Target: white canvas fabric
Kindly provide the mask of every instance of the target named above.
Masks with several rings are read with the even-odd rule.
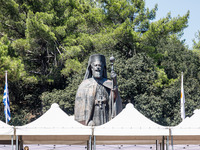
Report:
[[[167,127],[162,126],[154,122],[147,118],[134,108],[134,106],[130,103],[126,105],[126,107],[117,116],[110,121],[103,125],[95,127],[94,130],[94,135],[96,138],[96,144],[155,144],[157,139],[158,140],[162,140],[163,136],[168,136],[169,134],[169,128]]]
[[[14,135],[14,127],[5,123],[1,121],[0,122],[0,140],[11,140],[11,136]]]
[[[127,136],[143,136],[147,135],[152,136],[160,136],[169,135],[169,128],[167,127],[162,126],[152,121],[143,115],[138,111],[137,111],[131,103],[127,104],[124,110],[117,116],[113,119],[107,123],[105,124],[94,128],[94,135],[98,136],[99,135],[108,135]]]
[[[24,140],[24,143],[31,143],[29,144],[38,143],[46,144],[53,143],[68,143],[64,141],[87,141],[88,138],[89,140],[89,136],[92,135],[92,131],[91,127],[85,126],[81,124],[74,120],[74,117],[71,117],[66,114],[58,105],[59,104],[53,103],[55,104],[52,104],[50,109],[38,119],[26,125],[22,126],[16,126],[16,135],[21,135],[23,140]]]
[[[200,144],[200,114],[200,110],[195,110],[193,115],[190,117],[185,118],[179,125],[175,126],[170,128],[170,134],[172,138],[173,136],[173,143],[176,144]]]
[[[190,117],[185,118],[180,124],[174,127],[171,127],[171,134],[174,135],[185,135],[192,136],[190,135],[196,136],[200,136],[200,109],[196,110],[195,110],[193,115]]]

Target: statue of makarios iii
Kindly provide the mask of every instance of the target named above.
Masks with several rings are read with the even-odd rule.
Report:
[[[98,126],[103,124],[107,122],[113,118],[119,113],[120,113],[122,109],[122,105],[121,98],[120,98],[117,86],[117,77],[115,72],[111,70],[111,79],[113,80],[108,80],[107,77],[107,73],[105,56],[100,54],[93,54],[95,55],[91,55],[89,59],[87,68],[84,79],[81,84],[80,84],[76,94],[75,103],[75,120],[79,122],[84,125],[93,126]]]

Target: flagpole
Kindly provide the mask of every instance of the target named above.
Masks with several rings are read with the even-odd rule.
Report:
[[[183,72],[181,72],[181,117],[183,121],[185,118],[185,105],[184,107],[185,99],[184,91],[183,84]]]
[[[7,85],[8,87],[7,82],[7,71],[5,71],[5,76],[6,90],[6,103],[5,107],[6,115],[6,124],[8,124],[7,119],[7,95],[8,97],[7,93],[8,95],[7,91],[8,93],[7,88],[8,90]]]

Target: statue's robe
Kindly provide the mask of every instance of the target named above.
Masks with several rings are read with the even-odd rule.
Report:
[[[88,78],[90,79],[82,80],[84,81],[80,84],[76,94],[75,105],[75,120],[85,125],[93,125],[97,126],[103,124],[107,122],[117,115],[122,109],[122,103],[118,92],[117,90],[114,95],[114,92],[110,89],[112,89],[112,81],[108,80],[104,78],[101,80],[97,82],[94,78]],[[102,95],[104,100],[103,101],[100,105],[97,97],[98,97],[101,92]],[[89,124],[91,123],[91,120],[93,124]],[[114,100],[111,99],[115,98],[114,99]]]

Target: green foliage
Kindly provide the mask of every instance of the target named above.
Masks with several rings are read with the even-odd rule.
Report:
[[[61,108],[69,115],[73,115],[74,113],[74,101],[76,93],[77,90],[79,85],[83,79],[83,78],[85,71],[86,65],[79,71],[79,72],[72,76],[73,77],[69,79],[69,83],[68,85],[65,89],[61,90],[54,89],[53,91],[50,91],[42,93],[41,97],[42,103],[43,108],[42,111],[45,112],[49,109],[52,104],[55,103],[59,104],[60,108]],[[86,64],[87,63],[85,61],[84,64]]]
[[[199,94],[199,68],[200,57],[194,53],[190,50],[187,50],[181,42],[177,39],[171,38],[173,39],[164,40],[160,39],[159,46],[157,46],[157,50],[158,52],[163,54],[163,57],[158,61],[157,61],[164,70],[167,77],[165,76],[166,81],[168,81],[168,85],[167,87],[166,84],[162,84],[166,86],[163,90],[161,98],[165,100],[165,108],[164,106],[165,113],[164,117],[167,119],[165,123],[163,122],[165,124],[169,124],[173,125],[177,124],[181,121],[180,116],[180,89],[181,85],[180,80],[181,72],[185,73],[184,74],[184,89],[186,101],[185,105],[186,109],[186,116],[191,116],[193,111],[197,108],[199,108],[198,100]]]
[[[12,120],[10,124],[19,125],[25,124],[35,119],[48,109],[52,103],[58,103],[63,110],[69,114],[73,114],[74,102],[76,91],[83,78],[89,56],[95,53],[100,53],[105,55],[107,60],[108,76],[110,75],[109,57],[113,54],[116,59],[115,65],[115,70],[118,76],[118,82],[120,94],[123,101],[124,107],[128,102],[132,102],[139,111],[146,116],[156,122],[163,125],[176,125],[181,121],[180,114],[180,78],[181,72],[184,72],[184,85],[186,100],[186,116],[192,115],[193,110],[200,107],[199,97],[200,91],[199,85],[200,79],[198,45],[198,41],[194,42],[196,50],[190,51],[185,47],[184,42],[180,40],[181,35],[187,26],[189,16],[189,12],[183,16],[172,18],[170,13],[165,17],[157,21],[153,21],[156,15],[157,5],[151,10],[145,7],[145,0],[103,0],[96,2],[92,2],[88,0],[43,0],[37,1],[1,0],[0,19],[0,83],[3,88],[4,71],[8,70],[9,87],[10,93]]]
[[[200,48],[200,31],[198,31],[195,36],[195,37],[197,40],[197,42],[194,38],[193,41],[193,49],[197,51],[197,53]]]
[[[182,17],[179,16],[175,18],[171,18],[170,12],[166,17],[155,22],[152,22],[150,26],[148,31],[143,34],[142,38],[144,42],[144,48],[149,50],[149,46],[153,46],[154,47],[158,46],[161,39],[166,40],[170,39],[168,38],[173,38],[174,35],[178,35],[183,29],[187,27],[189,12],[187,14]],[[156,48],[155,49],[151,48],[151,51],[148,52],[148,50],[147,51],[151,57],[155,57],[155,59],[158,59],[162,57],[162,54],[159,53]],[[148,48],[147,46],[148,44]]]
[[[168,79],[167,75],[164,70],[164,69],[155,68],[157,69],[157,71],[158,79],[154,81],[156,82],[153,84],[153,85],[157,87],[162,88],[167,87],[172,84],[176,81],[178,80],[176,79]]]
[[[8,40],[7,36],[5,36],[0,39],[0,75],[1,73],[0,80],[3,81],[4,81],[4,75],[6,70],[7,70],[9,79],[11,81],[15,81],[19,80],[24,77],[25,77],[26,73],[24,69],[24,65],[21,60],[20,57],[14,57],[12,53],[12,49],[11,49],[9,40]],[[2,83],[1,82],[1,87],[3,87]]]
[[[17,106],[13,99],[15,96],[12,91],[12,83],[17,82],[26,78],[27,76],[24,66],[24,65],[20,57],[16,57],[12,50],[10,42],[7,37],[8,36],[3,36],[0,40],[0,80],[1,92],[3,95],[3,88],[5,84],[5,71],[7,71],[7,74],[9,91],[11,91],[9,94],[11,102],[10,103],[10,108],[11,112],[15,112],[13,111],[17,110],[16,107]],[[4,116],[3,105],[2,103],[1,105],[0,112],[1,116],[0,118],[1,120],[5,120]],[[14,123],[14,119],[10,122],[13,124]],[[3,99],[3,97],[1,94],[1,99]],[[14,116],[13,119],[15,118]]]
[[[118,74],[118,81],[120,93],[122,99],[125,104],[130,101],[136,103],[135,100],[135,96],[136,96],[140,93],[150,92],[149,89],[150,87],[151,89],[152,84],[156,77],[157,76],[156,73],[154,66],[153,60],[144,54],[137,54],[139,55],[134,55],[133,57],[126,60],[125,59],[125,58],[120,59],[120,56],[118,61],[117,57],[116,60],[116,66],[115,66],[117,74]]]
[[[73,70],[80,71],[81,67],[81,65],[77,60],[73,59],[69,59],[65,62],[65,66],[66,66],[62,71],[61,70],[62,74],[66,75],[70,75],[68,74],[72,72],[70,71]]]

